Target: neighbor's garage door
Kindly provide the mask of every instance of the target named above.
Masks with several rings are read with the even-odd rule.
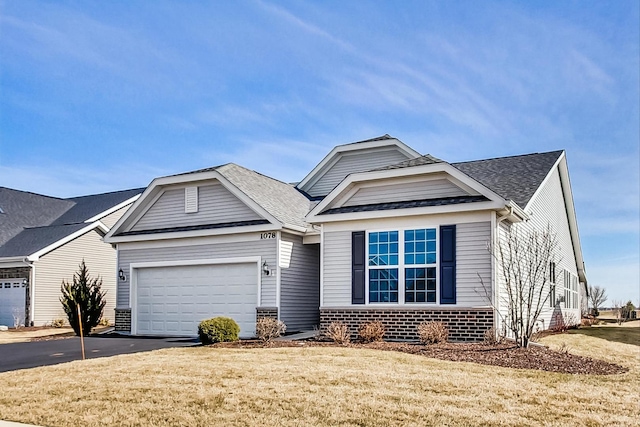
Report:
[[[240,263],[234,264],[201,265],[142,268],[137,269],[136,304],[136,335],[161,335],[192,336],[197,334],[197,327],[200,321],[217,316],[225,316],[233,318],[241,328],[240,337],[250,337],[254,336],[258,286],[257,263]]]
[[[0,281],[0,325],[14,327],[17,319],[17,324],[24,324],[25,314],[26,288],[23,283],[24,279],[5,279]]]

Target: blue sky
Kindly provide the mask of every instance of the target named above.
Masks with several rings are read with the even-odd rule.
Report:
[[[480,1],[373,1],[273,2],[263,1],[155,2],[0,1],[0,185],[63,197],[146,186],[154,177],[233,162],[286,181],[299,181],[335,145],[390,133],[417,150],[452,162],[562,149],[567,153],[589,283],[606,287],[611,300],[640,300],[640,154],[640,29],[640,4],[637,0],[536,2]]]

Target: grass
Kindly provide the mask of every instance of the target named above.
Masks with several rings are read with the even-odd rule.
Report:
[[[330,426],[369,426],[392,425],[404,426],[581,425],[636,425],[640,412],[637,401],[640,390],[640,363],[637,345],[606,339],[586,329],[572,333],[545,337],[544,342],[553,347],[567,347],[576,354],[595,356],[630,367],[629,373],[612,376],[585,376],[503,368],[465,363],[440,361],[410,354],[338,347],[275,348],[267,349],[178,348],[69,363],[61,365],[0,374],[0,419],[54,426],[142,425],[239,426]]]

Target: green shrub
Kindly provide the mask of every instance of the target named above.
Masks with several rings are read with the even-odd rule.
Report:
[[[220,342],[226,342],[237,341],[239,338],[240,327],[233,319],[221,316],[201,321],[198,327],[198,333],[201,343],[205,345]]]
[[[102,278],[91,278],[91,277],[83,259],[80,264],[78,272],[74,274],[72,282],[62,280],[60,301],[70,324],[77,336],[80,336],[80,326],[84,335],[89,335],[93,327],[97,326],[103,314],[104,308],[106,304],[106,292],[101,290],[102,284]],[[81,318],[78,315],[78,306],[80,310]]]

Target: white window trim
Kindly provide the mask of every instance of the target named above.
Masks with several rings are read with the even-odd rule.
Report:
[[[382,229],[374,229],[366,230],[365,250],[365,305],[369,305],[379,307],[412,306],[441,306],[440,302],[440,249],[439,245],[440,239],[440,224],[436,225],[421,225],[405,227],[390,227]],[[370,233],[389,232],[398,231],[398,265],[382,266],[373,269],[398,269],[398,302],[369,302],[369,237]],[[417,230],[419,229],[435,229],[436,233],[436,260],[435,264],[405,264],[404,255],[404,232],[408,230]],[[436,302],[405,302],[405,268],[429,268],[436,267]]]

